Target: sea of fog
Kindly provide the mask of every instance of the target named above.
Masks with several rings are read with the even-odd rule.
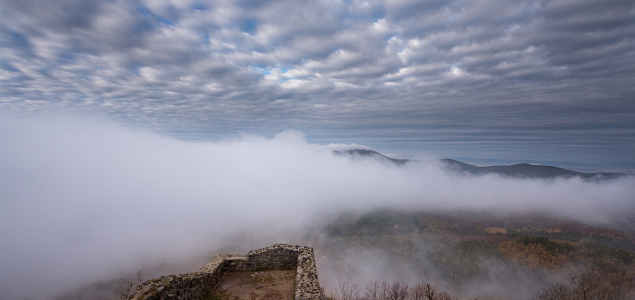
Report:
[[[500,214],[531,212],[543,213],[599,225],[628,222],[635,211],[635,182],[632,177],[603,181],[584,181],[576,178],[549,180],[504,178],[494,175],[476,177],[450,173],[435,159],[425,159],[400,166],[374,159],[357,159],[333,154],[332,149],[350,149],[352,145],[321,145],[309,143],[302,132],[285,131],[270,137],[243,135],[234,139],[215,142],[188,142],[141,130],[133,130],[103,119],[65,115],[61,116],[17,117],[1,115],[0,123],[0,299],[43,299],[82,284],[135,271],[145,265],[176,262],[206,255],[231,243],[241,243],[253,249],[279,243],[295,243],[302,240],[308,230],[343,212],[363,213],[379,208],[407,209],[434,211],[470,210]]]

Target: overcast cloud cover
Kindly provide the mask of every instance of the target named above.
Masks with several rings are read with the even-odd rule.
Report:
[[[152,130],[180,138],[212,140],[236,137],[240,131],[271,136],[286,129],[303,130],[311,141],[363,144],[405,155],[427,152],[443,156],[585,162],[600,168],[635,168],[635,25],[635,4],[632,0],[482,1],[477,0],[431,1],[326,1],[80,0],[0,0],[0,110],[23,113],[57,110],[107,114],[121,123]]]

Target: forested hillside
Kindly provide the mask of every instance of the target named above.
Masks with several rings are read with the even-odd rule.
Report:
[[[416,290],[426,287],[445,291],[450,299],[631,299],[635,288],[635,235],[630,231],[587,225],[578,222],[527,215],[501,216],[465,214],[441,214],[418,212],[378,211],[360,216],[344,215],[325,226],[326,237],[315,247],[331,262],[329,266],[339,271],[335,298],[350,299],[376,299],[366,294],[371,286],[378,284],[389,290],[396,282],[402,290],[406,287],[415,298]],[[586,296],[579,298],[574,297],[581,289],[588,292]]]

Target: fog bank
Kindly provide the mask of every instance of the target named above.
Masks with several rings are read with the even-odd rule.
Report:
[[[119,273],[128,272],[146,264],[177,261],[200,256],[233,243],[254,247],[301,241],[306,229],[329,217],[347,211],[364,212],[383,207],[391,208],[446,211],[460,209],[503,213],[540,212],[595,223],[628,222],[635,209],[635,181],[630,177],[600,182],[586,182],[575,178],[550,181],[502,178],[494,175],[471,177],[448,173],[434,160],[415,162],[400,166],[370,159],[353,159],[332,154],[332,146],[309,144],[301,131],[284,131],[271,138],[249,135],[218,142],[186,142],[143,131],[135,131],[104,120],[74,116],[41,116],[37,118],[16,118],[2,115],[0,119],[0,269],[0,290],[6,299],[45,298],[63,290]]]

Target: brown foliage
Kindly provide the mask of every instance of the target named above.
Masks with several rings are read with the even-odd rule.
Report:
[[[546,250],[539,244],[526,244],[516,241],[507,241],[499,244],[498,249],[504,254],[516,261],[533,269],[540,269],[545,268],[553,270],[554,269],[559,269],[565,266],[568,262],[569,255],[563,254],[555,254]]]

